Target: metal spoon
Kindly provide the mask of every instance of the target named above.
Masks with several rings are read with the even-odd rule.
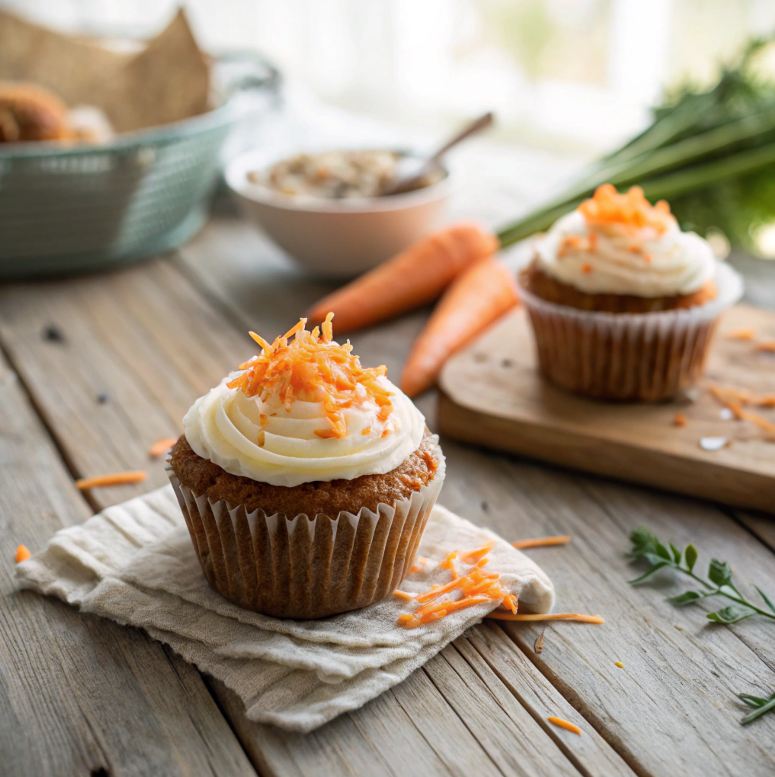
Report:
[[[493,123],[493,114],[488,112],[467,125],[448,141],[430,157],[425,158],[413,156],[405,156],[400,158],[397,164],[395,175],[382,191],[381,196],[404,193],[421,187],[424,177],[439,164],[445,153],[463,140],[487,127]]]

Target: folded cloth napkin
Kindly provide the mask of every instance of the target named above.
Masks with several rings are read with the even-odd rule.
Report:
[[[172,487],[168,486],[105,510],[80,525],[58,531],[44,550],[16,566],[19,586],[56,596],[88,612],[142,628],[202,670],[224,682],[242,698],[249,719],[297,731],[308,732],[344,712],[358,708],[402,680],[498,605],[493,601],[456,611],[433,623],[410,630],[396,624],[400,614],[412,612],[416,604],[392,597],[362,609],[319,620],[298,621],[273,618],[237,607],[212,589],[204,578]],[[405,580],[401,589],[414,594],[450,580],[450,571],[437,565],[452,550],[470,550],[494,540],[487,571],[500,572],[503,586],[517,595],[521,611],[549,612],[555,599],[552,583],[536,564],[489,530],[480,528],[437,505],[430,516],[419,553],[429,561]]]

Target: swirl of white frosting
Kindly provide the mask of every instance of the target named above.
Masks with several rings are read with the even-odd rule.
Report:
[[[695,233],[682,232],[674,220],[662,234],[649,225],[637,229],[618,223],[589,223],[581,212],[573,211],[557,221],[535,247],[538,267],[552,277],[585,293],[630,295],[648,298],[689,294],[697,291],[715,276],[716,260],[709,243]]]
[[[198,455],[215,463],[230,473],[274,485],[292,487],[306,482],[356,478],[363,475],[387,473],[399,466],[422,443],[426,420],[410,399],[384,377],[377,379],[390,392],[393,409],[386,421],[378,419],[380,408],[359,385],[359,400],[343,411],[349,433],[344,437],[321,438],[314,432],[331,428],[322,404],[296,399],[288,409],[272,395],[263,402],[259,396],[248,397],[238,388],[229,388],[226,384],[241,373],[234,373],[194,403],[183,419],[185,435],[191,447]]]

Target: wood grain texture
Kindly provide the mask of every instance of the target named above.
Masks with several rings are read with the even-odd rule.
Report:
[[[45,417],[76,475],[148,466],[150,480],[132,487],[93,490],[90,497],[98,509],[165,481],[162,462],[148,462],[147,449],[152,440],[177,432],[174,425],[193,401],[254,350],[251,340],[205,299],[170,263],[156,262],[137,268],[60,284],[18,285],[0,293],[0,339],[22,369],[41,413]],[[246,721],[241,704],[218,683],[212,683],[213,690],[257,768],[263,773],[340,774],[468,774],[476,768],[485,775],[574,774],[578,771],[554,742],[537,727],[532,716],[512,701],[516,719],[497,724],[506,728],[510,737],[531,741],[530,768],[516,765],[513,754],[523,746],[495,742],[495,752],[502,751],[497,764],[460,714],[423,671],[363,709],[336,721],[310,736],[293,735]],[[463,667],[470,701],[486,720],[501,720],[504,712],[492,691],[484,686],[473,671]],[[54,321],[64,338],[53,343],[40,335]],[[269,333],[284,326],[286,319],[262,322]],[[95,399],[95,384],[111,398],[100,405]],[[510,696],[504,686],[497,693]],[[208,354],[199,354],[205,342]]]
[[[711,352],[706,376],[701,383],[695,401],[686,399],[660,404],[603,403],[568,394],[547,383],[537,371],[530,328],[525,310],[517,310],[448,362],[440,379],[442,394],[439,417],[440,429],[452,437],[591,472],[712,499],[732,505],[775,511],[775,440],[767,440],[766,433],[749,422],[720,418],[721,405],[710,393],[709,386],[733,386],[761,394],[772,393],[775,355],[757,351],[755,342],[729,339],[727,333],[752,326],[762,339],[775,339],[775,314],[740,305],[726,313]],[[731,444],[719,451],[704,451],[698,442],[704,437],[727,437]],[[686,426],[677,428],[673,419],[678,411],[686,417]]]
[[[510,625],[498,631],[511,639],[488,647],[468,637],[381,699],[303,739],[245,721],[238,703],[214,683],[215,694],[261,774],[442,774],[453,770],[460,756],[467,770],[525,773],[529,767],[509,755],[515,724],[524,737],[538,736],[549,763],[570,773],[615,774],[626,765],[640,775],[674,774],[677,763],[685,774],[769,774],[774,766],[770,748],[775,722],[761,720],[755,729],[737,725],[743,711],[734,694],[775,687],[773,647],[766,626],[749,619],[731,629],[708,627],[700,608],[678,611],[664,601],[665,589],[628,587],[625,581],[636,574],[624,558],[629,531],[641,522],[680,542],[695,540],[705,560],[711,553],[730,558],[739,574],[767,590],[774,588],[772,553],[731,518],[710,505],[560,471],[442,439],[449,467],[442,503],[508,538],[570,533],[575,538],[569,547],[537,549],[532,554],[556,582],[561,609],[601,613],[609,620],[603,627],[557,624],[547,630],[543,654],[531,654],[538,628]],[[59,284],[9,287],[0,293],[0,340],[18,365],[76,474],[95,474],[109,463],[136,469],[152,440],[171,433],[193,398],[211,386],[253,349],[242,332],[250,328],[270,335],[293,323],[295,315],[327,287],[305,280],[265,248],[262,239],[227,220],[215,221],[170,265],[157,262],[123,272]],[[395,373],[424,317],[420,313],[357,335],[354,345],[367,363],[385,363]],[[548,728],[542,718],[549,709],[581,724],[588,736],[580,743]],[[39,336],[49,318],[62,324],[69,348],[64,354]],[[95,490],[92,497],[97,507],[139,492],[145,485],[119,492]],[[488,756],[491,741],[481,723],[493,719],[506,739]],[[97,382],[115,398],[116,407],[95,404],[92,392]],[[435,397],[431,393],[420,402],[433,428]],[[152,465],[152,482],[164,482],[160,465]]]
[[[642,522],[679,541],[695,540],[707,560],[712,553],[731,559],[737,571],[766,590],[774,589],[772,555],[727,515],[704,503],[568,473],[441,438],[449,466],[442,502],[451,509],[510,538],[572,533],[575,541],[566,548],[537,549],[532,553],[557,584],[559,608],[573,611],[600,612],[612,622],[602,627],[555,624],[546,631],[546,647],[536,664],[551,684],[639,774],[673,774],[673,763],[682,763],[686,774],[768,774],[772,768],[771,749],[760,744],[772,739],[771,729],[742,729],[737,721],[745,713],[735,694],[773,686],[769,624],[746,621],[731,629],[709,627],[701,610],[677,610],[664,601],[664,586],[675,592],[676,587],[663,579],[657,588],[632,589],[624,582],[636,575],[625,558],[629,531]],[[306,305],[327,287],[300,280],[298,296],[293,278],[300,276],[255,234],[227,219],[213,223],[181,253],[183,266],[212,299],[242,326],[264,314],[263,302],[279,277],[285,306],[276,298],[270,305],[280,312],[294,303]],[[393,373],[403,364],[412,336],[421,327],[423,316],[416,314],[354,335],[356,350],[372,363],[386,362]],[[540,629],[519,624],[507,628],[525,654],[535,658],[532,649]],[[620,650],[637,650],[645,625],[644,667],[625,661],[624,671],[615,666]],[[435,393],[428,393],[419,403],[432,429],[435,425]],[[687,618],[695,649],[687,659],[679,627]],[[757,558],[756,569],[749,569],[746,558]],[[734,559],[725,549],[735,547]],[[634,673],[634,684],[625,673]]]
[[[40,549],[55,530],[81,521],[92,512],[73,487],[71,479],[13,372],[0,358],[0,465],[3,471],[0,492],[0,769],[3,775],[88,775],[103,769],[112,775],[211,774],[243,775],[256,774],[195,669],[140,632],[90,616],[82,616],[59,601],[15,590],[12,564],[17,544],[24,543],[33,551]]]

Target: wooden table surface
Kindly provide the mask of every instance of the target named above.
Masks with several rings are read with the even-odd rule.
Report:
[[[70,279],[0,286],[0,773],[16,775],[398,775],[698,775],[769,775],[775,773],[775,714],[742,728],[739,692],[761,695],[775,691],[774,625],[756,617],[730,627],[710,625],[700,605],[678,610],[664,600],[678,586],[667,576],[644,588],[627,585],[635,573],[626,557],[629,531],[643,523],[680,545],[695,541],[704,562],[714,556],[729,560],[747,593],[751,582],[775,592],[775,523],[769,518],[575,473],[442,440],[449,466],[442,503],[509,538],[571,533],[572,545],[531,551],[556,584],[560,610],[603,614],[606,625],[551,624],[540,656],[533,651],[539,626],[486,623],[472,629],[401,684],[363,708],[305,736],[253,724],[230,692],[139,631],[79,613],[59,601],[13,590],[13,553],[20,542],[37,552],[56,529],[82,521],[92,512],[166,482],[162,463],[148,461],[147,449],[156,439],[178,435],[188,405],[254,351],[248,328],[273,338],[330,286],[310,280],[291,266],[251,228],[225,211],[182,251],[124,270]],[[428,312],[420,312],[355,336],[356,350],[367,364],[385,363],[395,376]],[[72,482],[79,477],[138,467],[150,469],[149,482],[81,495]],[[775,302],[775,266],[739,259],[752,284],[749,300],[759,305]],[[581,722],[581,738],[548,725],[549,714]],[[436,398],[429,394],[418,402],[433,429]]]

